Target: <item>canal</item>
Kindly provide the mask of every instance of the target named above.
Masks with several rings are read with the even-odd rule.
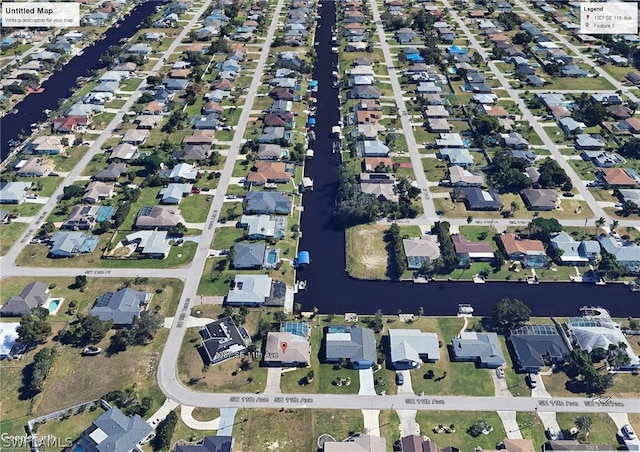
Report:
[[[317,142],[312,146],[315,151],[314,159],[307,162],[305,173],[314,180],[314,191],[304,195],[301,225],[302,235],[299,250],[309,250],[312,263],[309,267],[298,271],[298,280],[307,280],[307,290],[296,294],[296,300],[307,310],[317,307],[321,313],[335,313],[354,312],[372,315],[378,308],[388,314],[395,314],[399,309],[407,313],[415,313],[423,306],[425,315],[455,315],[458,303],[471,303],[477,315],[490,315],[496,302],[503,297],[517,298],[525,302],[536,316],[555,316],[578,315],[578,308],[585,305],[603,306],[617,317],[640,316],[640,293],[631,293],[628,288],[620,285],[595,286],[572,283],[551,283],[536,285],[513,282],[496,282],[479,285],[465,282],[451,282],[416,284],[410,282],[364,281],[351,279],[345,271],[345,240],[344,231],[334,228],[331,222],[337,185],[337,168],[339,164],[339,154],[332,154],[331,127],[339,121],[339,107],[338,90],[331,88],[331,74],[338,60],[337,55],[330,53],[331,28],[335,25],[335,5],[333,1],[323,1],[320,10],[321,16],[316,33],[318,60],[312,77],[318,81],[316,124]]]
[[[42,114],[46,110],[56,110],[59,106],[58,101],[69,97],[78,77],[90,75],[91,71],[97,67],[98,60],[111,45],[119,45],[121,39],[133,36],[137,30],[137,26],[147,17],[154,13],[155,8],[165,2],[163,1],[150,0],[135,7],[123,21],[119,22],[120,26],[109,28],[102,39],[85,48],[83,53],[73,58],[64,66],[62,70],[54,73],[41,85],[46,90],[40,94],[32,94],[26,97],[15,107],[19,113],[5,115],[0,122],[0,134],[1,138],[0,157],[3,162],[11,152],[8,144],[9,140],[18,140],[20,135],[30,135],[30,124],[42,122],[43,118]]]

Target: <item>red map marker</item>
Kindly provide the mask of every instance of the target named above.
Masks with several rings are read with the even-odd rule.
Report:
[[[285,353],[288,346],[289,345],[285,342],[283,342],[280,344],[281,350],[282,348],[283,353]]]

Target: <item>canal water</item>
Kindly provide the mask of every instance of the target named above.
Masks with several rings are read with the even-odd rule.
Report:
[[[56,72],[46,81],[41,85],[46,90],[40,94],[31,94],[16,105],[18,113],[5,115],[0,121],[0,154],[1,160],[5,160],[10,152],[8,141],[13,140],[18,140],[18,134],[30,135],[30,124],[43,121],[43,110],[54,110],[58,108],[58,99],[70,97],[77,77],[89,76],[92,70],[96,68],[99,59],[111,45],[119,45],[122,38],[130,38],[137,31],[136,26],[153,13],[156,7],[166,1],[150,0],[135,7],[127,17],[121,22],[119,28],[111,27],[105,34],[104,39],[96,41],[94,45],[85,48],[83,54],[75,57],[66,64],[61,71]]]
[[[331,28],[335,25],[335,5],[333,1],[322,1],[321,15],[316,32],[318,60],[313,75],[318,82],[316,122],[317,142],[311,147],[316,151],[313,160],[307,162],[305,173],[314,180],[314,191],[304,195],[301,228],[303,234],[299,249],[310,251],[311,266],[298,271],[298,280],[307,280],[307,289],[297,294],[295,299],[307,310],[317,307],[321,313],[335,313],[354,312],[371,315],[378,309],[392,315],[399,309],[406,313],[415,313],[423,306],[425,315],[456,315],[458,303],[471,303],[477,315],[490,315],[496,302],[503,297],[517,298],[525,302],[536,316],[551,316],[578,315],[578,308],[586,305],[605,306],[615,317],[640,316],[640,293],[631,293],[628,288],[620,285],[595,286],[572,283],[551,283],[536,285],[514,282],[496,282],[479,285],[465,282],[451,282],[416,284],[409,282],[363,281],[350,278],[345,270],[345,248],[344,231],[334,228],[331,222],[337,185],[337,170],[340,155],[332,153],[331,127],[337,124],[339,117],[338,90],[331,87],[331,74],[338,60],[336,55],[330,53]]]

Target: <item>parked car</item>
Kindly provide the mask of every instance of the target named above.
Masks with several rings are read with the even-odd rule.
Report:
[[[207,202],[209,202],[213,199],[212,198],[211,196],[207,196],[206,199]]]
[[[53,177],[58,177],[59,175],[59,174],[55,172],[52,172],[48,174],[48,176]]]
[[[621,432],[623,436],[630,440],[634,440],[636,437],[635,433],[631,426],[628,423],[621,428]]]
[[[496,370],[496,375],[499,379],[503,379],[505,376],[504,371],[502,367],[498,367]]]
[[[398,372],[397,372],[395,377],[396,383],[398,386],[402,386],[404,382],[404,378],[402,373]]]
[[[550,427],[546,429],[546,434],[549,440],[550,440],[554,441],[558,439],[558,434],[554,428],[552,427]]]
[[[11,213],[8,216],[9,219],[17,219],[20,215],[19,213],[15,212]]]
[[[537,386],[537,378],[536,374],[528,373],[526,379],[527,383],[531,389],[538,387]]]
[[[191,193],[194,194],[198,194],[202,191],[198,188],[194,187],[191,189]]]

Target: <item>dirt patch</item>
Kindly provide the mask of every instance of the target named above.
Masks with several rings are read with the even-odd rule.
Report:
[[[386,275],[388,256],[384,239],[384,233],[388,229],[385,225],[370,224],[366,225],[361,225],[351,228],[347,232],[347,270],[352,277],[363,279],[388,279]]]

